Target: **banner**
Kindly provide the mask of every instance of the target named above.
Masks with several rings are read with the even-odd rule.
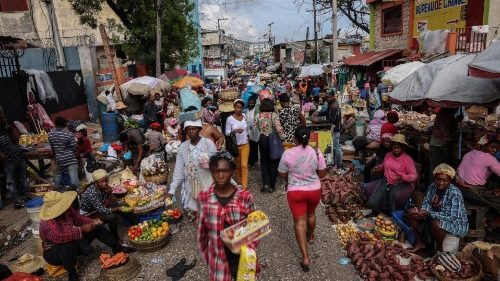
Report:
[[[469,0],[415,0],[414,21],[414,37],[418,37],[420,32],[431,31],[443,29],[447,29],[449,30],[457,28],[464,28],[466,25],[466,8]]]

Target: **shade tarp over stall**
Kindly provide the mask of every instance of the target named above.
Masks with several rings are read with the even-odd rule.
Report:
[[[437,60],[421,67],[399,83],[389,95],[393,103],[412,105],[419,105],[425,102],[431,105],[443,107],[454,107],[463,105],[480,104],[490,104],[500,99],[500,79],[485,79],[472,77],[468,76],[468,65],[476,55],[470,55],[460,54]]]
[[[470,62],[469,67],[469,75],[474,77],[485,78],[500,78],[500,41],[496,41],[490,45],[487,49],[480,53]]]
[[[157,78],[148,76],[142,76],[144,77],[139,77],[131,80],[121,85],[120,88],[121,89],[123,98],[126,99],[129,94],[134,95],[148,95],[151,90],[167,90],[172,86],[167,82]]]
[[[424,63],[420,62],[416,61],[418,62],[411,62],[403,64],[398,65],[386,71],[384,75],[381,80],[384,84],[389,85],[397,85],[412,73],[419,69],[421,67],[425,65]]]
[[[323,74],[324,74],[324,72],[323,65],[319,64],[313,64],[311,65],[302,66],[300,72],[301,73],[297,76],[300,78],[311,77],[319,76]]]

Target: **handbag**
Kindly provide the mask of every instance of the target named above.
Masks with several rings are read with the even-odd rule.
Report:
[[[225,141],[226,151],[227,151],[235,158],[239,156],[239,151],[236,138],[236,134],[232,132],[230,135],[225,137]]]
[[[271,119],[273,131],[272,132],[269,136],[270,146],[270,156],[271,160],[279,160],[284,152],[284,147],[283,143],[280,138],[275,129],[273,119],[271,114]]]

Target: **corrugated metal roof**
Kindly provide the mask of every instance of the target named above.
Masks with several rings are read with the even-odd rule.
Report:
[[[374,51],[362,53],[348,58],[344,59],[344,64],[352,66],[368,66],[374,63],[389,57],[397,54],[403,51],[404,50],[396,49],[387,49],[389,50],[380,51],[378,52]]]

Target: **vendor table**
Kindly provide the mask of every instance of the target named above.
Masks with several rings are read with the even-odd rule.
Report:
[[[50,164],[45,164],[45,159],[52,160],[53,156],[52,150],[49,144],[44,144],[36,147],[30,148],[23,153],[27,160],[27,165],[37,173],[41,178],[45,177],[45,172],[48,167],[50,167]],[[38,167],[35,165],[29,160],[38,160]]]

